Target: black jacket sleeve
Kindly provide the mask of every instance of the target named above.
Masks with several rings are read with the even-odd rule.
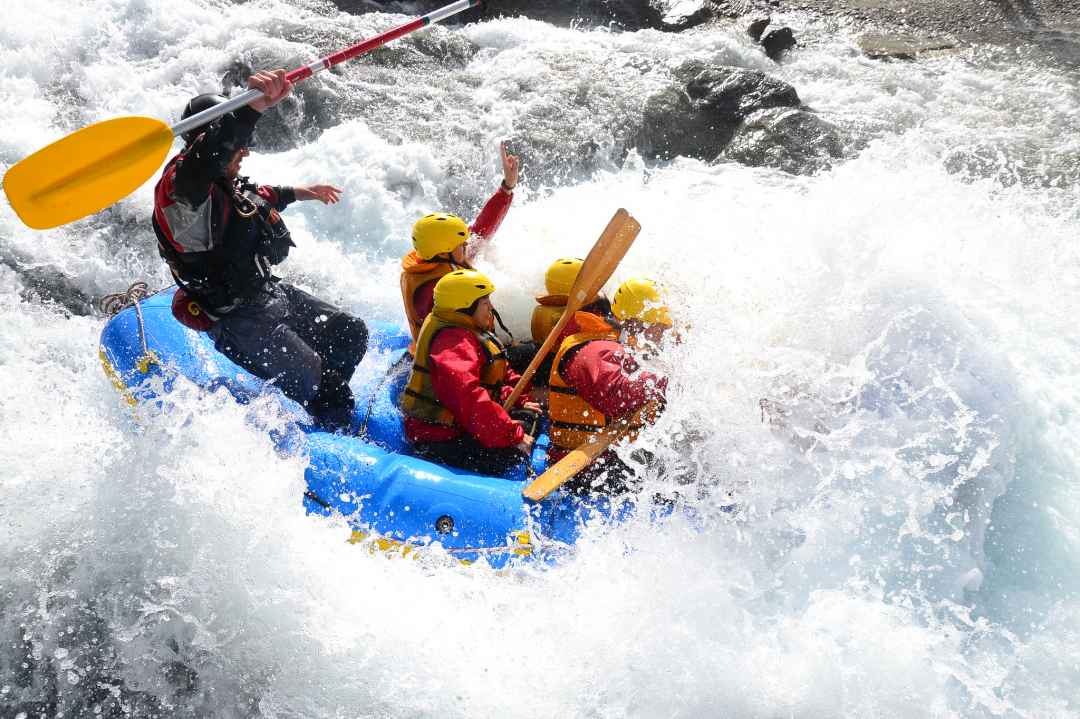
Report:
[[[288,206],[296,201],[296,197],[294,188],[285,186],[270,186],[273,192],[276,200],[274,206],[279,212],[285,210]]]
[[[177,162],[174,186],[176,196],[196,208],[205,201],[213,182],[224,175],[225,169],[238,149],[249,146],[257,123],[262,113],[245,106],[216,120],[205,127],[204,131],[185,149],[183,158]]]

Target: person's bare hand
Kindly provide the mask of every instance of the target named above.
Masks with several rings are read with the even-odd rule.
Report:
[[[334,186],[325,184],[297,187],[295,190],[297,200],[318,200],[326,204],[335,204],[340,201],[342,190]]]
[[[526,433],[521,441],[514,447],[523,454],[527,456],[531,454],[534,442],[534,438]]]
[[[293,88],[293,83],[286,79],[286,71],[282,69],[270,71],[259,71],[249,77],[248,82],[249,87],[263,92],[263,97],[257,99],[250,103],[250,107],[259,112],[263,112],[279,103],[291,93]]]
[[[543,409],[541,405],[534,401],[527,401],[521,404],[523,409],[529,410],[538,413],[542,413]]]
[[[506,187],[512,191],[518,182],[520,169],[520,162],[518,157],[510,154],[505,141],[500,143],[500,151],[504,177],[503,181]]]

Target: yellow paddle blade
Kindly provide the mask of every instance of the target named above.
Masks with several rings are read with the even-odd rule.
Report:
[[[640,232],[642,226],[626,210],[620,208],[586,258],[576,281],[571,291],[572,298],[582,305],[597,295],[614,272]],[[591,265],[597,269],[589,274],[585,272]],[[573,314],[568,310],[567,314]]]
[[[128,195],[149,179],[162,164],[172,144],[173,132],[165,123],[149,117],[123,117],[94,124],[65,137],[36,152],[10,168],[3,178],[3,187],[13,208],[24,223],[33,229],[48,229],[76,220],[101,210]]]
[[[571,479],[613,444],[633,430],[622,424],[615,424],[608,427],[585,443],[573,450],[524,488],[523,496],[534,501],[540,501]]]

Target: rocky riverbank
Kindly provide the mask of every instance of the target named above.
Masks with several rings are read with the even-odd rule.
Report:
[[[487,0],[482,7],[463,15],[465,21],[508,15],[522,15],[556,24],[585,23],[613,24],[628,30],[648,28],[672,31],[680,31],[714,20],[768,13],[804,12],[820,16],[837,18],[890,31],[966,36],[1006,29],[1045,30],[1080,30],[1080,3],[1075,0]],[[409,12],[431,10],[444,4],[442,0],[332,0],[337,7],[352,12],[376,9]]]

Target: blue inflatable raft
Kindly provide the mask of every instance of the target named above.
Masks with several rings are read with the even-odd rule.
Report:
[[[106,325],[101,336],[101,359],[108,375],[131,403],[153,401],[166,395],[180,376],[208,390],[225,387],[240,403],[264,392],[275,392],[296,413],[296,431],[274,437],[280,450],[307,456],[305,507],[308,513],[345,516],[353,529],[353,539],[379,549],[406,552],[436,544],[459,561],[472,562],[482,558],[497,568],[519,559],[555,559],[575,541],[583,521],[596,514],[610,515],[612,505],[602,500],[590,503],[559,491],[537,504],[523,498],[521,492],[533,474],[542,472],[546,462],[547,435],[538,438],[529,469],[523,466],[517,477],[488,477],[449,468],[409,456],[396,400],[406,383],[408,365],[403,359],[410,337],[400,326],[369,322],[369,350],[352,383],[357,405],[353,423],[356,436],[327,433],[312,426],[306,412],[270,385],[247,373],[215,350],[209,337],[180,325],[170,313],[175,288],[168,288],[118,312]]]

